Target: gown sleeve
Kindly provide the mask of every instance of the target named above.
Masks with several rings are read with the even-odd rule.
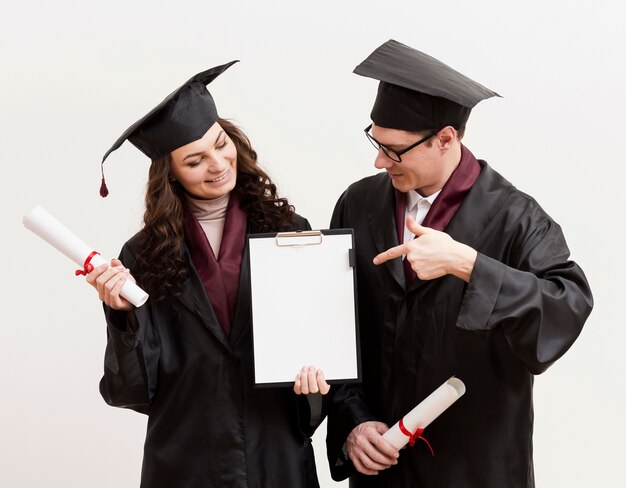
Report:
[[[593,299],[588,283],[582,270],[577,264],[569,260],[569,251],[560,227],[544,214],[541,221],[535,220],[529,230],[519,233],[518,243],[513,246],[515,250],[511,265],[506,264],[479,252],[462,304],[456,325],[462,329],[480,331],[501,327],[512,351],[526,366],[531,373],[540,374],[567,351],[581,332],[583,325],[593,306]]]
[[[104,304],[104,310],[107,326],[107,341],[104,364],[104,375],[100,382],[100,393],[106,402],[113,406],[133,409],[141,413],[148,414],[151,400],[156,390],[158,357],[160,352],[160,341],[152,324],[150,299],[145,305],[127,312],[114,310]],[[132,270],[133,256],[126,244],[122,250],[119,259]]]

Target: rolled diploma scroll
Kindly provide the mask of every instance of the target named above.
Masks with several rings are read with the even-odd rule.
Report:
[[[23,225],[46,241],[77,264],[81,268],[83,268],[85,261],[94,249],[88,246],[54,217],[41,207],[37,206],[23,217]],[[144,304],[148,298],[148,294],[133,282],[128,279],[122,287],[120,294],[135,306],[138,307]],[[109,262],[97,254],[92,257],[90,263],[96,267]]]
[[[403,417],[403,423],[405,427],[409,432],[413,433],[419,428],[424,429],[434,420],[465,393],[465,386],[463,382],[457,378],[452,377],[433,392],[412,410]],[[398,422],[382,435],[384,439],[398,449],[404,447],[409,441],[409,437],[401,432]]]

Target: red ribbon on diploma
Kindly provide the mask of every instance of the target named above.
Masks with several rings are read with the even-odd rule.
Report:
[[[91,272],[92,270],[93,272],[94,267],[91,263],[91,261],[94,256],[99,254],[98,252],[94,251],[92,251],[85,260],[83,269],[79,269],[75,271],[75,275],[77,276],[81,275],[85,276]]]
[[[428,440],[421,435],[425,429],[419,427],[413,434],[405,427],[403,421],[402,417],[399,422],[399,428],[401,432],[409,438],[409,444],[411,447],[414,446],[416,439],[420,439],[424,441],[428,447],[433,457],[434,455],[434,451]]]

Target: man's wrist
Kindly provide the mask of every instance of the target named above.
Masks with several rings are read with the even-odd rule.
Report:
[[[477,251],[467,245],[456,242],[455,251],[453,255],[453,260],[451,264],[451,269],[450,273],[468,283],[469,283],[471,276],[477,257]]]

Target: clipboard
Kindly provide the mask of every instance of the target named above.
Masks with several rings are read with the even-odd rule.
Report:
[[[361,375],[357,309],[354,237],[352,228],[274,233],[248,235],[252,305],[252,320],[255,385],[260,386],[290,386],[303,366],[313,365],[322,369],[329,383],[360,382]]]

